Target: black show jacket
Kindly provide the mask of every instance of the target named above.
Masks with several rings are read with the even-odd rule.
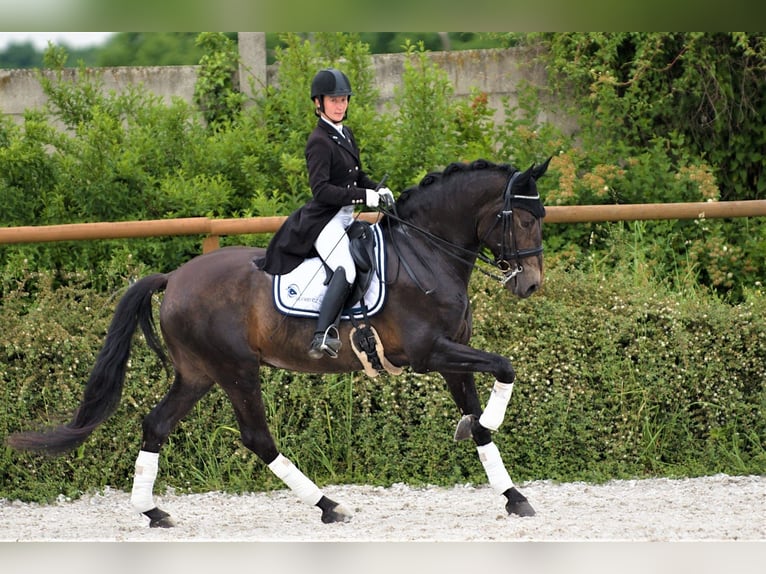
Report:
[[[350,129],[343,126],[345,138],[334,128],[321,118],[307,140],[305,153],[312,198],[290,215],[271,240],[264,257],[255,261],[258,266],[272,275],[278,275],[290,272],[306,258],[317,255],[313,245],[320,232],[341,207],[354,204],[365,206],[366,189],[374,189],[378,183],[371,180],[363,171],[358,148]]]

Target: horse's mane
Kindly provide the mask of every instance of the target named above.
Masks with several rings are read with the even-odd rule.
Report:
[[[510,164],[504,163],[500,164],[491,162],[483,159],[478,159],[469,163],[463,162],[453,162],[446,166],[441,172],[435,171],[424,176],[418,184],[408,188],[401,193],[397,202],[401,206],[409,200],[411,196],[419,191],[444,182],[444,181],[457,174],[482,170],[489,170],[493,169],[501,171],[511,175],[518,170]]]

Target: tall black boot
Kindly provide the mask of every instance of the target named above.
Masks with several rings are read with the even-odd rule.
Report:
[[[335,359],[341,346],[337,324],[343,305],[352,287],[346,280],[346,275],[344,267],[338,267],[333,274],[321,305],[316,328],[309,351],[309,357],[319,359],[326,355]]]

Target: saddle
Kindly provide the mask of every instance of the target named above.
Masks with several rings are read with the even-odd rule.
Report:
[[[372,230],[372,225],[366,221],[355,220],[347,229],[347,235],[350,241],[350,252],[356,267],[356,279],[354,285],[347,301],[354,302],[362,300],[375,276],[379,276],[382,271],[378,269],[375,254],[375,240]]]
[[[367,375],[373,378],[383,371],[393,374],[400,374],[402,369],[391,364],[385,357],[382,344],[375,329],[369,323],[368,318],[379,312],[383,307],[386,296],[386,287],[383,277],[385,273],[385,251],[380,227],[357,219],[346,229],[350,242],[349,249],[356,268],[356,277],[340,318],[352,321],[350,338],[351,346],[362,364]],[[322,295],[334,271],[317,257],[312,257],[288,274],[274,276],[273,293],[275,308],[286,315],[312,318],[317,317]],[[321,277],[324,269],[325,277]],[[316,276],[317,281],[311,281]]]

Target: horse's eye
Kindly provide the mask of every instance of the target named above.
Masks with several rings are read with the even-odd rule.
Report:
[[[527,229],[533,226],[535,222],[535,218],[533,217],[521,217],[519,222],[521,227],[524,229]]]

